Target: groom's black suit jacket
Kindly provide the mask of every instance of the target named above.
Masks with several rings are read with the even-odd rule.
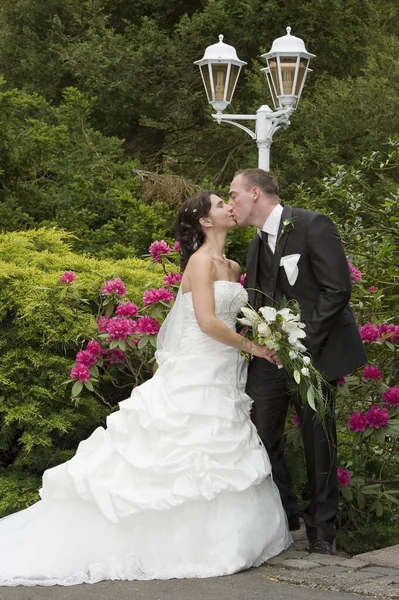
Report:
[[[272,260],[272,269],[269,290],[272,289],[273,300],[264,298],[263,304],[279,303],[284,298],[297,300],[301,310],[301,319],[306,325],[307,338],[306,343],[313,358],[315,366],[322,371],[327,381],[332,381],[357,369],[365,363],[366,356],[353,313],[349,305],[351,293],[351,278],[345,253],[336,227],[327,216],[311,211],[284,205],[281,217],[277,243]],[[256,306],[256,290],[261,289],[258,283],[258,263],[260,246],[263,242],[258,234],[248,245],[246,286],[248,290],[250,306]],[[289,284],[284,268],[280,266],[281,257],[293,254],[301,254],[298,264],[299,274],[293,286]],[[288,219],[292,222],[294,228],[280,235],[283,227],[283,222]]]

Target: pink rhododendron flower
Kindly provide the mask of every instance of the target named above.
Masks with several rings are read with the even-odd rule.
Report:
[[[121,317],[134,317],[138,316],[139,312],[137,305],[134,303],[129,301],[124,304],[120,304],[117,306],[116,311],[117,315]]]
[[[339,377],[337,382],[339,386],[340,385],[343,385],[345,382],[345,378],[346,377],[342,376],[340,377]]]
[[[154,262],[161,262],[161,255],[165,255],[170,254],[171,250],[171,249],[167,243],[163,240],[159,241],[155,241],[150,245],[149,250],[150,253]]]
[[[72,369],[70,373],[70,377],[73,379],[78,379],[83,382],[87,381],[89,380],[91,375],[88,367],[81,363],[77,363]]]
[[[145,292],[143,296],[143,300],[144,306],[149,306],[150,304],[162,301],[168,302],[174,299],[174,295],[171,291],[164,288],[158,289],[150,289]]]
[[[179,273],[174,273],[172,272],[167,274],[164,278],[164,285],[172,286],[176,285],[181,282],[183,276]]]
[[[371,379],[382,380],[382,374],[380,370],[376,366],[372,365],[369,365],[364,368],[362,375],[362,379]]]
[[[122,280],[118,277],[114,278],[114,279],[106,281],[102,289],[102,295],[106,295],[112,293],[113,293],[121,297],[125,296],[126,292],[126,287]]]
[[[174,244],[173,245],[173,250],[179,252],[181,251],[181,246],[179,241],[175,240]]]
[[[366,342],[379,341],[380,339],[380,333],[376,325],[369,323],[367,323],[361,327],[359,331],[361,339]]]
[[[244,286],[245,280],[247,276],[247,274],[245,273],[240,276],[240,283],[243,287]]]
[[[154,318],[150,316],[144,316],[139,318],[137,322],[137,331],[145,334],[146,335],[156,335],[160,329],[160,325],[158,321]]]
[[[99,333],[105,333],[106,331],[107,325],[109,321],[109,318],[102,316],[100,316],[98,322],[98,328],[97,328]]]
[[[114,317],[109,319],[106,327],[106,331],[109,335],[108,340],[109,342],[115,339],[123,340],[137,331],[137,322],[131,319],[127,318],[122,318]]]
[[[293,419],[293,423],[295,427],[300,428],[301,426],[301,422],[299,416],[296,414],[294,414]]]
[[[354,412],[350,417],[348,423],[348,427],[350,431],[355,432],[364,432],[366,428],[367,424],[366,417],[365,419],[365,414],[361,412]]]
[[[102,353],[102,349],[98,342],[96,340],[92,340],[88,342],[86,350],[91,354],[96,357],[100,356]]]
[[[395,342],[399,343],[399,325],[398,325],[396,326],[395,327],[394,334],[394,338]]]
[[[76,358],[76,363],[78,364],[82,364],[88,367],[93,366],[97,361],[97,357],[88,351],[86,350],[81,350],[77,353]]]
[[[352,282],[361,281],[362,279],[362,273],[349,261],[348,260],[348,265],[351,276],[351,278]]]
[[[72,271],[64,271],[64,272],[59,278],[61,283],[71,283],[76,280],[76,274]]]
[[[392,406],[399,406],[399,387],[395,386],[389,388],[389,390],[384,392],[381,398],[385,401],[384,402]]]
[[[338,482],[340,486],[347,486],[350,482],[352,477],[351,472],[347,470],[342,468],[343,467],[338,466],[337,472]]]
[[[377,291],[377,288],[373,285],[369,287],[369,292],[374,293]]]
[[[395,335],[395,326],[394,324],[390,324],[388,325],[384,323],[383,323],[378,327],[380,335],[384,335],[388,341],[394,339]]]
[[[365,418],[367,422],[367,425],[373,428],[378,429],[382,426],[388,425],[389,421],[389,417],[388,410],[384,407],[380,408],[373,404],[369,409],[365,415]]]
[[[121,363],[125,362],[126,358],[126,357],[125,353],[118,348],[114,348],[114,349],[107,351],[106,360],[110,365],[115,364]]]

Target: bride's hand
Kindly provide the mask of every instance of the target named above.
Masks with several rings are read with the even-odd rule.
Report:
[[[267,360],[272,364],[281,365],[281,362],[276,351],[275,350],[271,350],[262,345],[259,345],[253,342],[253,346],[251,354],[258,357],[263,358]]]

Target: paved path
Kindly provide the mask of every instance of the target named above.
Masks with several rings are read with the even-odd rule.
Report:
[[[258,600],[356,600],[369,598],[389,600],[399,599],[399,569],[376,566],[362,560],[340,556],[331,556],[312,554],[294,548],[284,552],[279,556],[272,559],[262,567],[230,576],[207,579],[170,580],[166,581],[102,582],[98,584],[66,587],[22,587],[10,588],[0,587],[0,600]]]
[[[399,545],[351,558],[345,555],[329,556],[309,553],[304,549],[307,545],[305,530],[303,526],[300,531],[294,532],[295,546],[269,561],[261,567],[230,576],[207,579],[193,579],[160,581],[102,582],[98,584],[66,587],[22,587],[10,588],[0,587],[0,600],[262,600],[358,600],[371,598],[385,600],[399,599]]]
[[[269,579],[265,570],[261,568],[252,570],[231,576],[208,579],[155,581],[143,582],[104,582],[93,585],[86,585],[67,587],[37,588],[0,588],[0,600],[7,600],[360,600],[359,595],[312,589],[277,582]]]

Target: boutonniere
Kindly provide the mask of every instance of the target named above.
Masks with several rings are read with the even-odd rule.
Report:
[[[295,227],[293,218],[289,218],[291,219],[285,219],[283,222],[282,228],[276,242],[276,247],[285,233],[292,231]]]

